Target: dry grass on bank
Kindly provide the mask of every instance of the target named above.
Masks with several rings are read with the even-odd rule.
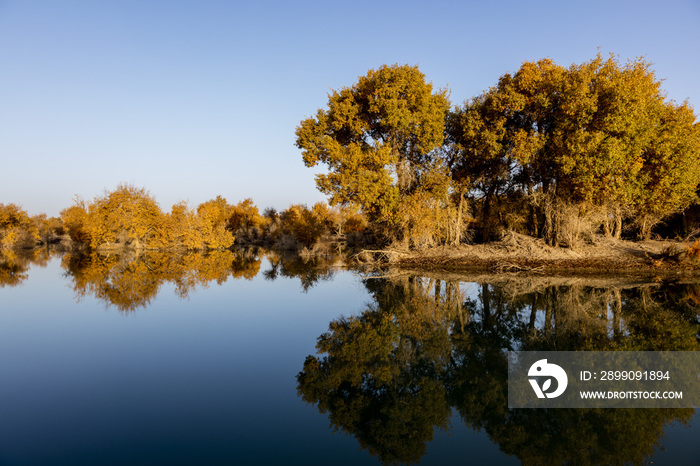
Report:
[[[475,245],[448,246],[417,251],[401,251],[388,249],[380,251],[369,251],[359,256],[369,260],[376,260],[403,268],[415,267],[454,270],[477,268],[487,268],[497,272],[514,272],[519,271],[538,272],[580,269],[591,271],[620,272],[642,272],[679,271],[700,273],[698,258],[700,254],[700,244],[669,240],[625,241],[602,236],[595,237],[594,242],[580,245],[575,249],[547,246],[543,240],[512,232],[506,232],[500,241]]]

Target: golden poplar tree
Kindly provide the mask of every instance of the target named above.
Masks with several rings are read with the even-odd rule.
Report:
[[[615,56],[604,59],[599,55],[591,61],[565,69],[547,59],[523,64],[515,74],[505,74],[493,88],[450,114],[448,129],[452,146],[451,168],[454,177],[466,181],[483,194],[482,224],[492,223],[491,202],[496,197],[521,195],[529,199],[531,229],[552,244],[571,244],[578,232],[570,233],[567,223],[572,216],[583,218],[589,211],[602,212],[605,222],[614,217],[615,234],[619,236],[624,215],[637,226],[640,236],[647,237],[653,225],[665,216],[684,208],[696,200],[695,190],[700,180],[700,160],[698,156],[698,132],[690,106],[665,102],[660,85],[649,63],[640,59],[621,64]]]
[[[385,65],[375,70],[370,70],[352,86],[330,92],[327,109],[319,109],[316,116],[302,121],[296,131],[296,144],[302,151],[305,164],[310,167],[320,164],[328,165],[329,173],[317,175],[317,185],[320,191],[330,196],[330,204],[357,204],[375,222],[390,226],[395,225],[401,199],[414,191],[419,184],[422,172],[429,164],[432,151],[443,144],[444,120],[450,104],[445,90],[435,90],[416,66]]]

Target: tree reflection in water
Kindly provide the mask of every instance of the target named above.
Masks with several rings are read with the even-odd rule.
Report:
[[[695,283],[587,279],[507,277],[503,275],[478,277],[446,276],[428,278],[406,275],[389,279],[375,278],[364,281],[375,302],[358,315],[331,321],[328,331],[318,338],[318,356],[308,356],[297,378],[300,398],[328,414],[332,427],[354,435],[362,447],[385,463],[407,463],[421,460],[436,428],[447,430],[455,412],[470,428],[484,430],[505,454],[517,456],[524,464],[605,464],[644,463],[660,441],[665,426],[674,421],[687,422],[695,412],[691,409],[507,409],[507,350],[581,351],[586,350],[659,350],[698,351],[700,347],[700,284]],[[78,298],[91,295],[124,313],[149,305],[165,283],[172,283],[179,297],[188,297],[196,288],[233,279],[251,279],[261,272],[268,281],[281,277],[298,279],[303,290],[332,277],[336,258],[286,256],[261,250],[229,251],[202,253],[168,253],[151,251],[116,254],[63,255],[62,264]],[[29,253],[2,252],[0,256],[0,286],[17,286],[25,280],[30,265],[44,266],[52,256],[48,250]]]
[[[328,415],[333,428],[355,435],[361,446],[384,463],[407,463],[420,461],[436,427],[446,429],[453,410],[473,429],[483,429],[505,454],[514,455],[525,464],[640,464],[653,453],[667,424],[676,421],[687,423],[693,415],[694,409],[507,409],[507,350],[669,350],[698,351],[700,326],[698,306],[700,290],[697,284],[663,283],[637,283],[621,280],[608,281],[556,278],[517,278],[489,277],[500,283],[466,283],[453,276],[446,279],[410,277],[366,280],[366,285],[376,301],[359,315],[330,322],[329,330],[318,338],[318,356],[308,356],[297,378],[299,396]],[[471,298],[464,291],[477,286],[478,290]]]
[[[11,287],[21,285],[28,277],[28,272],[31,265],[45,267],[48,262],[56,253],[48,249],[16,250],[0,249],[0,287]]]
[[[334,275],[336,261],[341,260],[340,256],[326,255],[315,255],[303,256],[294,252],[283,253],[270,251],[266,253],[266,257],[271,267],[262,274],[266,280],[274,280],[281,277],[290,278],[299,278],[301,287],[304,292],[308,291],[312,287],[319,281],[331,280]]]
[[[66,271],[65,275],[70,278],[77,299],[92,296],[123,312],[130,312],[148,306],[155,298],[165,283],[174,283],[176,295],[185,299],[198,288],[206,287],[215,282],[220,285],[230,278],[252,280],[260,271],[263,257],[267,257],[270,268],[262,273],[267,280],[279,277],[298,278],[303,290],[307,290],[320,280],[328,279],[334,271],[331,265],[335,258],[312,258],[305,260],[297,256],[283,256],[260,249],[244,249],[235,251],[221,250],[204,252],[142,251],[125,251],[118,253],[102,254],[95,252],[90,254],[66,253],[62,259],[62,266]],[[20,281],[26,274],[26,267],[5,275]]]

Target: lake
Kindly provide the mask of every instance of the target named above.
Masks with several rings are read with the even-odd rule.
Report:
[[[697,351],[700,326],[700,282],[632,277],[581,277],[352,271],[343,269],[341,259],[287,257],[261,251],[225,252],[172,256],[153,253],[93,256],[40,252],[29,256],[3,252],[0,268],[0,465],[356,464],[409,463],[432,464],[697,464],[700,457],[700,416],[692,409],[507,409],[507,350],[602,351]]]

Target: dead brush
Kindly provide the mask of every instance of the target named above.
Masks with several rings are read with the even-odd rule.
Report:
[[[645,252],[645,256],[651,263],[655,267],[664,267],[665,264],[674,263],[678,264],[688,259],[697,264],[700,257],[700,241],[696,241],[693,245],[685,247],[677,245],[670,245],[665,247],[660,253],[650,256],[648,252]],[[691,254],[691,249],[697,247],[695,248]],[[695,256],[691,256],[692,253]]]

